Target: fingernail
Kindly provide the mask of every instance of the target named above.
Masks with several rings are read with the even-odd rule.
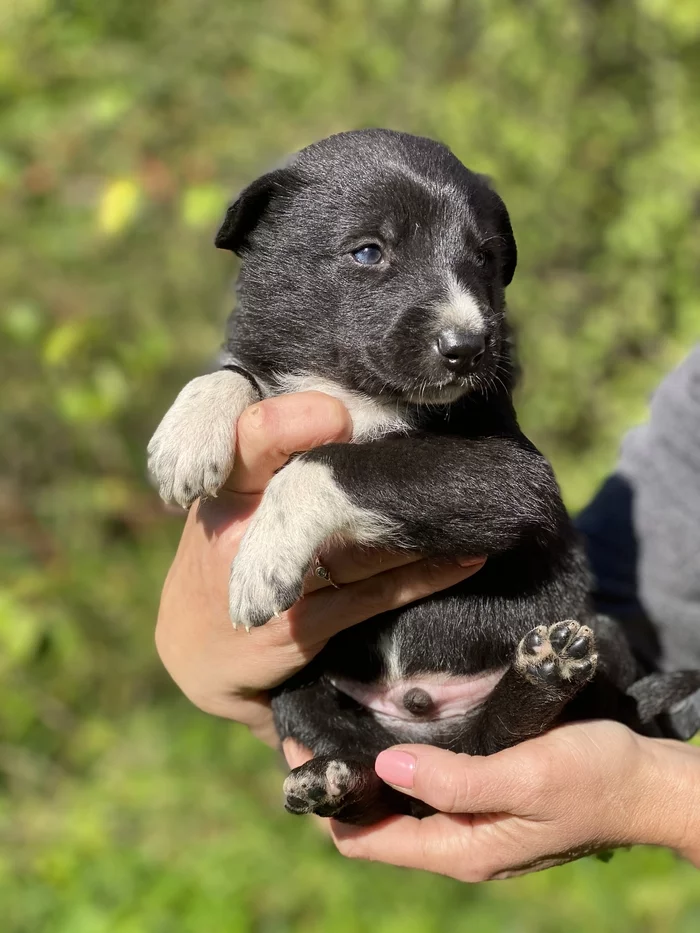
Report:
[[[416,765],[416,758],[411,754],[403,751],[390,749],[381,752],[375,762],[375,771],[381,779],[398,787],[411,788],[413,784]]]
[[[468,567],[480,564],[484,561],[483,557],[468,556],[464,557],[457,558],[457,565],[464,567]]]

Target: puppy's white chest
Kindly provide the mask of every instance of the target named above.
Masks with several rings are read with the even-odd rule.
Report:
[[[349,411],[353,425],[352,441],[356,443],[377,439],[389,433],[404,433],[413,427],[413,415],[405,403],[379,399],[366,394],[348,389],[330,380],[307,374],[292,374],[279,377],[277,385],[283,393],[289,393],[307,391],[319,391],[338,399]]]

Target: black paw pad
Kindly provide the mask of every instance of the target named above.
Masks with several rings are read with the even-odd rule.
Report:
[[[580,628],[576,622],[562,622],[554,625],[550,628],[548,634],[549,642],[553,650],[557,652],[563,651],[570,641],[573,633],[578,631]]]
[[[591,629],[571,619],[551,626],[540,626],[528,633],[522,640],[517,651],[515,666],[533,683],[538,683],[548,687],[578,688],[591,679],[595,672],[597,663],[595,640]]]

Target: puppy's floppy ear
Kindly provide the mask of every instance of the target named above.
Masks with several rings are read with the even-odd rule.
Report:
[[[513,278],[517,263],[517,248],[508,212],[503,201],[494,189],[491,178],[480,173],[479,179],[487,186],[493,213],[496,220],[500,242],[500,247],[499,251],[502,263],[502,275],[504,287],[508,286]]]
[[[250,184],[238,197],[228,209],[223,222],[215,238],[215,247],[229,250],[240,256],[248,244],[248,237],[271,207],[276,197],[291,191],[295,179],[289,169],[281,168],[267,173]]]

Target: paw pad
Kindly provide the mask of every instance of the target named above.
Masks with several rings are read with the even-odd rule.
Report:
[[[522,640],[518,648],[515,665],[531,682],[553,686],[570,684],[578,687],[592,678],[595,672],[598,659],[593,632],[589,627],[581,625],[572,619],[549,626],[539,626],[527,634]]]

